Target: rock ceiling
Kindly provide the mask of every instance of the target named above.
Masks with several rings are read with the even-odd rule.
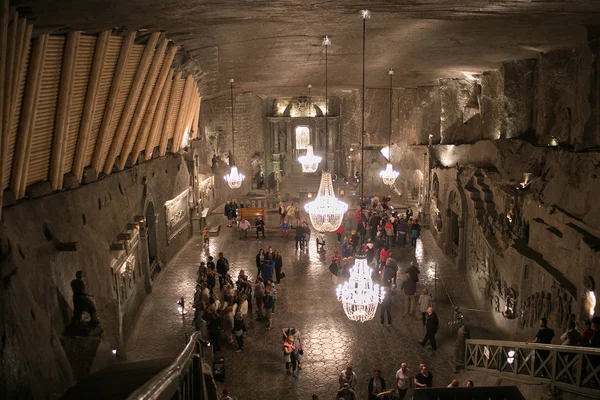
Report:
[[[193,58],[190,64],[199,78],[203,97],[208,98],[228,92],[228,77],[235,77],[237,90],[251,90],[263,96],[295,95],[311,82],[317,94],[324,84],[324,54],[321,42],[323,35],[328,34],[334,43],[330,49],[329,82],[333,91],[353,90],[361,86],[361,46],[362,24],[357,11],[367,7],[373,14],[367,22],[367,64],[366,83],[368,87],[386,87],[388,83],[387,70],[392,66],[396,71],[395,86],[408,87],[436,84],[439,78],[463,78],[465,73],[477,73],[498,67],[503,60],[534,58],[542,51],[571,46],[586,39],[586,25],[600,25],[600,1],[575,0],[566,2],[521,0],[484,1],[480,0],[343,0],[335,2],[323,0],[213,0],[15,0],[10,3],[34,20],[38,31],[62,32],[75,29],[96,32],[107,28],[161,30]]]

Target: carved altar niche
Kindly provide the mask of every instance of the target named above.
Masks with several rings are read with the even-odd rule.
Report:
[[[111,263],[111,269],[113,277],[113,288],[120,305],[124,304],[134,291],[137,284],[143,278],[143,273],[140,262],[139,230],[133,229],[119,235],[118,239],[128,237],[120,242],[122,245],[118,251],[116,246],[112,247],[116,254]]]
[[[167,239],[168,244],[190,224],[188,203],[189,189],[187,189],[173,199],[165,202],[166,227]]]
[[[201,181],[198,187],[198,197],[200,201],[200,206],[203,211],[206,208],[210,208],[212,204],[214,197],[214,176],[209,176],[209,177]]]

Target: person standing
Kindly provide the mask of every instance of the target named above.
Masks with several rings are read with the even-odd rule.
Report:
[[[216,276],[217,274],[213,256],[209,256],[206,264],[207,270],[207,282],[209,289],[210,293],[212,293],[216,284]]]
[[[415,220],[414,224],[412,225],[411,234],[411,241],[412,239],[411,245],[416,248],[417,239],[419,238],[421,228],[419,222],[418,224],[418,220]]]
[[[531,343],[552,344],[552,341],[555,335],[554,330],[550,328],[548,328],[547,323],[547,318],[543,317],[545,318],[540,318],[539,322],[540,328],[537,333],[534,339]]]
[[[231,227],[231,205],[229,200],[227,200],[224,207],[224,216],[226,217],[227,221],[227,227]]]
[[[416,294],[416,283],[411,279],[410,274],[407,273],[404,280],[401,285],[401,289],[404,294],[404,303],[405,307],[404,307],[406,315],[414,316],[414,306]]]
[[[410,381],[412,377],[408,368],[406,363],[402,363],[400,368],[396,374],[396,386],[398,393],[398,399],[403,400],[405,397],[410,387]]]
[[[349,384],[345,383],[344,383],[341,389],[337,392],[336,399],[339,400],[354,400],[356,399],[356,395],[353,389],[350,388]]]
[[[410,278],[416,283],[419,281],[418,274],[419,276],[420,272],[418,268],[415,264],[414,261],[411,261],[409,266],[405,272],[409,274],[410,274]]]
[[[422,293],[419,298],[418,303],[419,304],[422,317],[422,321],[424,328],[426,325],[427,309],[431,307],[432,305],[432,299],[429,293],[428,289],[424,289]]]
[[[582,341],[582,336],[580,332],[576,328],[576,324],[574,320],[569,320],[568,324],[568,328],[566,332],[560,337],[562,345],[573,346],[580,346]]]
[[[243,350],[244,344],[243,336],[247,329],[244,318],[241,312],[237,312],[235,316],[234,323],[233,331],[232,332],[236,338],[237,343],[239,348],[234,352],[238,353]]]
[[[280,202],[279,204],[279,208],[278,212],[280,217],[280,224],[282,224],[285,218],[286,214],[286,210],[285,206],[283,202]]]
[[[592,324],[590,320],[585,320],[584,323],[584,329],[582,333],[582,337],[581,341],[582,346],[589,346],[590,340],[594,333],[594,331],[591,326]]]
[[[280,283],[280,281],[282,277],[282,262],[283,264],[282,256],[278,250],[275,250],[274,255],[274,264],[276,280],[276,283]]]
[[[263,249],[261,248],[256,256],[257,278],[258,277],[261,275],[262,271],[262,267],[263,263],[265,260],[265,254]]]
[[[438,330],[439,325],[439,321],[437,315],[430,306],[427,310],[426,325],[426,333],[424,338],[419,344],[424,347],[429,340],[432,348],[435,352],[437,350],[437,346],[435,336]]]
[[[391,310],[392,308],[392,299],[393,293],[389,285],[385,288],[384,297],[380,307],[380,323],[383,327],[385,314],[387,314],[388,326],[392,326]]]
[[[417,389],[422,388],[433,387],[433,376],[428,370],[427,366],[424,364],[420,364],[420,371],[415,377],[414,382]]]
[[[342,389],[343,388],[346,383],[350,389],[354,390],[355,387],[357,382],[357,377],[355,373],[353,371],[353,366],[349,363],[347,363],[346,368],[342,371],[341,372],[339,376],[339,381],[340,389]]]
[[[296,370],[297,367],[296,362],[295,356],[294,358],[294,353],[296,349],[294,345],[294,337],[290,335],[286,337],[283,346],[284,359],[285,359],[286,374],[289,376],[299,377]]]
[[[222,252],[220,252],[218,256],[220,256],[219,257],[216,264],[216,268],[217,272],[219,275],[219,280],[220,290],[224,289],[223,288],[224,283],[226,279],[226,276],[229,270],[229,262],[224,256]]]
[[[352,252],[352,247],[351,249],[350,241],[348,237],[345,237],[341,247],[342,257],[345,258],[350,257]]]
[[[265,291],[263,297],[263,304],[265,311],[265,316],[267,320],[268,324],[266,330],[272,330],[272,312],[274,305],[274,298],[271,292],[271,285],[265,285]]]
[[[398,233],[398,244],[403,247],[405,248],[408,229],[408,224],[407,224],[405,219],[400,217],[400,221],[398,223],[396,228]]]
[[[341,240],[344,233],[345,232],[343,224],[339,224],[341,225],[335,230],[335,232],[337,236],[337,242],[340,243],[341,243]]]
[[[263,280],[267,281],[272,279],[274,274],[275,261],[266,260],[263,262],[262,269],[262,274]]]
[[[386,384],[385,380],[381,376],[381,370],[374,370],[374,376],[369,380],[368,387],[368,400],[379,400],[382,398],[377,396],[386,390]]]

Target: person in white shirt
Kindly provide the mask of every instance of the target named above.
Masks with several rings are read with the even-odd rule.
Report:
[[[408,368],[406,363],[402,363],[400,368],[396,374],[396,385],[398,392],[398,399],[403,400],[409,388],[409,383],[411,379],[410,372]]]
[[[344,388],[343,387],[346,382],[348,384],[350,389],[354,390],[355,386],[356,386],[357,378],[356,374],[353,372],[353,368],[351,364],[349,363],[348,363],[345,370],[341,371],[340,375],[339,376],[339,381],[340,389]]]
[[[426,325],[427,309],[432,306],[432,299],[429,293],[428,289],[424,289],[422,293],[419,298],[418,302],[422,317],[422,322],[424,327]]]
[[[244,320],[248,312],[248,302],[245,295],[241,295],[239,305],[235,304],[233,308],[234,310],[234,314],[237,314],[238,312],[242,314],[242,317]]]
[[[244,218],[242,218],[242,220],[240,223],[239,227],[240,231],[240,239],[245,238],[247,238],[247,232],[248,230],[251,226],[249,222]]]

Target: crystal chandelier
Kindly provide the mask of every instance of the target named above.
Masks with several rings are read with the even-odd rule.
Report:
[[[358,254],[355,260],[355,264],[350,270],[350,279],[342,285],[341,283],[336,290],[338,300],[342,302],[344,311],[349,319],[355,321],[364,322],[373,319],[377,309],[377,305],[382,302],[384,295],[384,289],[373,283],[371,276],[372,270],[368,265],[365,254]]]
[[[305,209],[309,214],[311,222],[315,229],[320,232],[332,232],[339,228],[342,222],[344,215],[348,209],[348,205],[335,197],[335,193],[333,188],[331,172],[328,169],[327,158],[325,168],[322,173],[319,190],[315,200],[305,205]],[[326,156],[328,149],[328,96],[327,65],[328,54],[327,49],[332,44],[326,35],[322,43],[325,47],[325,130]]]
[[[308,144],[307,149],[306,155],[299,157],[298,160],[302,166],[302,171],[305,173],[313,173],[317,171],[320,162],[322,158],[314,155],[313,148],[312,144]],[[310,131],[312,108],[310,92],[312,85],[308,84],[309,109],[309,115],[308,113],[309,121],[309,135]]]
[[[307,147],[306,155],[299,157],[298,160],[302,166],[302,171],[305,173],[313,173],[317,171],[319,164],[322,159],[321,157],[314,155],[313,146],[309,144]]]
[[[388,161],[387,165],[385,170],[381,171],[379,175],[385,185],[392,186],[399,175],[399,172],[393,170],[391,155],[391,147],[392,125],[392,112],[393,96],[392,81],[394,73],[393,69],[389,69],[388,73],[390,77],[390,98],[389,102],[390,108],[389,116],[390,120],[389,129]]]
[[[244,174],[240,173],[235,163],[234,155],[235,147],[234,113],[233,94],[233,84],[234,80],[232,77],[229,81],[230,83],[231,105],[231,112],[232,134],[232,155],[230,159],[231,170],[229,174],[225,175],[224,178],[227,181],[230,188],[235,189],[240,187],[245,178]]]
[[[319,189],[317,196],[315,200],[305,205],[305,210],[309,213],[311,222],[315,229],[320,232],[332,232],[339,228],[342,222],[344,214],[348,211],[348,205],[335,197],[332,181],[331,173],[328,171],[323,171]]]

